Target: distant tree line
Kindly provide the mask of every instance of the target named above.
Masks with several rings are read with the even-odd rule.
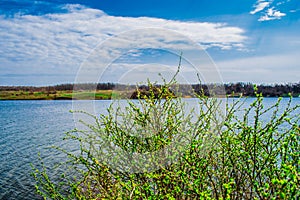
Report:
[[[226,95],[241,96],[254,96],[254,84],[248,83],[239,82],[237,83],[215,84],[201,84],[185,85],[183,84],[179,85],[179,91],[184,95],[190,95],[192,90],[198,93],[202,92],[206,96],[220,95],[226,93]],[[41,91],[48,92],[64,91],[81,90],[121,90],[136,89],[136,86],[132,85],[126,85],[111,83],[81,83],[77,84],[62,84],[51,86],[44,86],[40,87],[30,86],[0,86],[0,91],[20,91],[37,92]],[[256,86],[259,94],[260,93],[264,94],[262,95],[268,97],[273,97],[286,96],[290,94],[294,96],[300,96],[300,81],[299,83],[279,84],[274,84],[270,85],[262,84]],[[139,86],[139,89],[143,90],[147,90],[147,86]]]
[[[300,95],[300,83],[288,84],[281,84],[267,85],[263,84],[254,86],[256,85],[250,83],[237,82],[239,83],[214,84],[197,84],[187,85],[181,84],[177,89],[173,89],[173,91],[178,91],[181,95],[186,96],[190,96],[194,92],[203,94],[206,96],[224,95],[225,94],[231,96],[255,96],[255,86],[257,89],[257,93],[262,93],[263,96],[268,97],[274,97],[287,96],[291,95],[297,97]],[[144,92],[148,90],[147,86],[140,86],[139,89],[140,91]]]
[[[269,97],[273,97],[286,96],[290,94],[294,96],[299,96],[300,94],[300,82],[298,83],[281,84],[267,85],[263,84],[257,85],[257,91],[258,93],[262,93],[263,96]],[[226,93],[229,94],[233,93],[238,94],[240,94],[244,96],[254,96],[254,85],[251,83],[245,83],[239,82],[241,83],[232,83],[226,84],[224,85]]]
[[[42,87],[34,86],[0,86],[0,91],[26,91],[30,92],[49,91],[71,91],[75,89],[78,90],[111,90],[115,88],[116,84],[112,83],[85,83],[73,84],[70,83],[66,84],[62,84],[51,86],[40,86]]]
[[[192,88],[198,93],[201,91],[207,96],[222,94],[226,93],[226,95],[239,96],[255,96],[254,84],[250,83],[247,83],[239,82],[237,83],[227,83],[222,85],[218,84],[207,84],[203,85],[199,84],[195,85],[192,85]],[[256,85],[258,94],[259,93],[263,93],[261,94],[266,97],[271,97],[288,96],[289,94],[293,96],[299,96],[300,94],[300,82],[298,83],[282,84],[278,84],[268,85],[264,84]]]

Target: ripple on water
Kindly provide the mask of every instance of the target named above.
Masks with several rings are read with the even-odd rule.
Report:
[[[46,158],[48,163],[55,161],[55,154],[45,147],[55,144],[59,144],[63,136],[63,132],[72,129],[74,126],[72,116],[69,112],[72,106],[71,101],[65,101],[61,102],[55,101],[50,102],[44,101],[0,101],[0,164],[0,199],[41,199],[35,194],[34,187],[34,179],[30,176],[31,170],[30,163],[38,164],[38,151]]]
[[[53,145],[62,146],[71,150],[75,150],[76,146],[73,144],[62,142],[63,133],[74,128],[73,115],[68,111],[72,109],[72,101],[0,101],[0,199],[19,199],[26,200],[41,199],[35,193],[33,185],[35,180],[30,176],[31,170],[30,163],[39,164],[38,155],[39,151],[47,166],[57,163],[65,159],[65,157],[57,152],[46,148]],[[96,110],[105,110],[110,103],[109,101],[97,101]],[[277,99],[266,99],[266,106],[273,104]],[[63,169],[57,169],[50,174],[55,175],[61,173]],[[296,99],[294,104],[299,104],[300,98]],[[254,99],[250,99],[246,105],[249,105]],[[84,105],[85,101],[78,102]],[[284,99],[283,104],[288,101]]]

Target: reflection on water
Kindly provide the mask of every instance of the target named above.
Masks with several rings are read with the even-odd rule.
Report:
[[[75,126],[72,113],[68,111],[72,109],[72,101],[0,101],[0,199],[38,199],[34,192],[34,184],[33,179],[30,175],[31,171],[30,163],[38,163],[38,153],[39,151],[47,166],[63,161],[64,156],[48,148],[53,145],[60,146],[68,146],[69,149],[73,149],[75,145],[70,143],[66,144],[62,139],[64,136],[63,132],[73,129]],[[110,101],[95,101],[95,109],[98,114],[103,113],[110,103]],[[276,102],[277,98],[266,98],[263,105],[267,106]],[[75,101],[78,106],[82,108],[91,101]],[[254,99],[250,98],[246,100],[244,107],[248,107]],[[300,98],[294,100],[293,104],[299,104]],[[283,99],[282,106],[286,104],[289,99]],[[189,99],[186,103],[195,104],[193,100]]]

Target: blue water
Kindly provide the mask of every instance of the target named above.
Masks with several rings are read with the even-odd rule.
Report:
[[[31,170],[30,163],[37,161],[37,153],[40,152],[45,156],[46,151],[45,147],[60,143],[62,137],[62,133],[72,128],[73,126],[72,115],[67,111],[72,108],[70,102],[56,101],[0,101],[0,114],[1,112],[0,122],[1,127],[0,138],[0,199],[32,199],[36,198],[33,189],[33,181],[30,175]]]
[[[55,145],[57,146],[70,145],[61,140],[64,136],[64,132],[69,131],[75,127],[72,113],[68,111],[72,109],[72,101],[0,101],[0,199],[38,199],[34,192],[34,179],[30,176],[31,170],[30,163],[38,163],[38,152],[40,152],[42,158],[46,160],[47,163],[59,162],[60,155],[47,147]],[[101,101],[100,106],[102,103],[104,107],[110,104],[106,101]]]
[[[31,168],[30,163],[39,163],[38,156],[39,151],[42,157],[45,161],[47,165],[62,161],[63,156],[48,148],[53,145],[67,147],[71,149],[75,146],[62,140],[66,131],[73,129],[75,125],[72,113],[68,111],[72,109],[72,101],[0,101],[0,199],[39,199],[34,190],[34,180],[31,176]],[[95,110],[101,114],[110,103],[110,101],[95,101]],[[276,98],[267,98],[265,101],[265,107],[276,102]],[[82,104],[82,107],[91,101],[76,101],[77,104]],[[293,104],[300,104],[300,98],[295,98]],[[246,102],[246,107],[254,100],[250,98]],[[282,105],[286,104],[289,99],[284,99]]]

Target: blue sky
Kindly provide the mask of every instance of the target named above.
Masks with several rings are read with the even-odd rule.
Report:
[[[115,82],[135,82],[161,73],[168,78],[176,69],[178,62],[178,56],[182,53],[183,58],[181,79],[185,82],[195,83],[194,75],[199,72],[204,82],[241,82],[268,83],[291,83],[300,81],[300,1],[296,0],[184,0],[174,1],[166,0],[162,1],[154,0],[95,0],[91,1],[71,0],[34,1],[30,0],[0,0],[0,85],[50,85],[77,81],[84,82],[104,81]]]

